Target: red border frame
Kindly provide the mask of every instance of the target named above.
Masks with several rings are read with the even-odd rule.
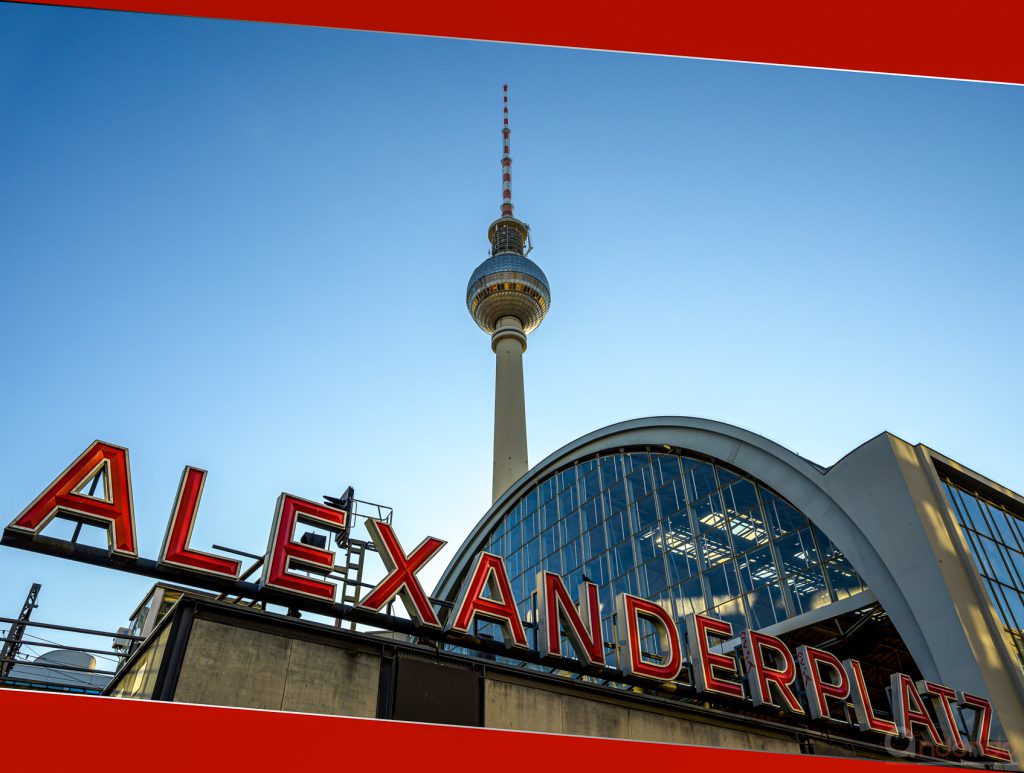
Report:
[[[0,689],[0,717],[9,731],[3,759],[13,770],[18,765],[73,770],[92,759],[93,767],[122,767],[133,759],[151,771],[219,770],[228,765],[235,770],[293,770],[343,761],[345,770],[475,771],[513,759],[545,766],[555,761],[575,767],[593,765],[605,769],[643,764],[644,768],[729,771],[756,770],[760,773],[878,773],[882,765],[899,773],[921,773],[920,764],[752,751],[549,734],[174,703],[72,695]],[[53,743],[55,729],[59,729],[59,743]]]
[[[395,0],[386,4],[339,3],[334,0],[79,0],[75,2],[36,0],[36,3],[202,17],[236,19],[485,40],[600,49],[1001,82],[1024,83],[1024,57],[1020,57],[1020,30],[1024,28],[1024,4],[995,0],[956,5],[913,0],[830,3],[808,0],[682,3],[669,0],[645,0],[610,14],[595,2],[518,0],[514,4],[482,3],[451,5]]]
[[[78,7],[274,22],[465,38],[1003,82],[1024,83],[1024,58],[1019,55],[1019,32],[1024,26],[1024,7],[1020,4],[984,2],[958,8],[923,2],[826,4],[821,2],[680,4],[676,2],[647,2],[631,5],[628,13],[604,14],[596,3],[519,1],[513,6],[482,2],[439,10],[435,4],[404,1],[378,5],[307,0],[79,0]],[[154,770],[178,770],[184,765],[207,767],[218,762],[264,769],[275,762],[293,767],[298,756],[325,762],[342,746],[347,766],[368,765],[451,771],[451,750],[458,749],[470,768],[477,759],[501,759],[505,749],[525,759],[571,759],[574,764],[624,764],[710,766],[739,770],[754,766],[764,772],[817,771],[826,766],[823,757],[779,754],[421,724],[0,690],[0,714],[14,741],[5,747],[5,759],[12,764],[78,765],[114,727],[115,747],[101,750],[111,758],[96,760],[103,765],[138,759]],[[911,768],[905,763],[828,758],[827,767],[834,772],[876,769],[879,764]],[[295,739],[335,738],[339,744],[296,744]],[[60,744],[40,745],[52,728],[60,728]],[[35,0],[41,4],[72,5],[51,0]],[[174,727],[173,737],[158,730]]]

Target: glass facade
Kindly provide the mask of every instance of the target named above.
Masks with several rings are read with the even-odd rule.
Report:
[[[864,590],[865,586],[857,573],[832,542],[788,502],[762,484],[723,464],[673,451],[653,453],[639,450],[605,453],[574,464],[536,483],[514,504],[482,543],[485,550],[505,557],[512,588],[524,620],[535,620],[535,576],[542,568],[561,574],[575,600],[583,578],[599,584],[605,642],[613,642],[614,597],[622,591],[660,602],[681,624],[687,613],[706,612],[741,627],[760,629]],[[483,622],[477,632],[500,638],[499,628]],[[651,631],[651,652],[658,651]]]
[[[948,478],[944,478],[944,487],[969,546],[975,565],[1012,644],[1020,665],[1024,668],[1024,550],[1024,520],[1021,516],[958,485]]]

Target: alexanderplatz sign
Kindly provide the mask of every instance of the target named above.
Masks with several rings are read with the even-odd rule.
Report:
[[[4,530],[2,544],[300,609],[619,682],[688,693],[717,702],[751,705],[835,725],[848,725],[844,703],[854,706],[854,726],[862,732],[913,741],[918,738],[947,754],[1010,763],[1010,752],[991,741],[992,707],[988,699],[898,672],[891,676],[891,719],[879,715],[870,700],[862,666],[856,659],[840,660],[828,651],[801,644],[794,652],[780,638],[756,631],[739,631],[741,659],[721,646],[737,636],[729,622],[699,613],[686,616],[688,662],[674,620],[661,605],[631,594],[617,595],[619,669],[606,664],[597,584],[583,581],[575,605],[560,575],[545,570],[537,574],[537,649],[531,648],[512,593],[503,557],[484,552],[477,555],[444,624],[416,576],[447,542],[430,536],[407,554],[389,523],[367,518],[366,528],[389,574],[355,605],[336,603],[336,586],[325,578],[334,568],[335,552],[294,540],[294,531],[301,524],[344,535],[352,526],[350,513],[282,492],[277,503],[261,577],[258,583],[240,579],[241,561],[196,550],[188,544],[197,517],[206,471],[185,467],[157,561],[138,556],[128,450],[99,440],[91,445]],[[106,528],[108,550],[42,536],[40,531],[56,516]],[[503,642],[484,640],[470,634],[477,619],[498,623]],[[661,655],[651,656],[640,647],[644,630],[658,632]],[[968,746],[958,729],[955,708],[968,711],[972,718]],[[396,597],[404,604],[409,620],[381,612]],[[102,472],[105,487],[98,497],[82,493]],[[567,658],[562,650],[562,636],[570,642],[578,659]],[[295,573],[294,569],[321,575],[324,579]]]

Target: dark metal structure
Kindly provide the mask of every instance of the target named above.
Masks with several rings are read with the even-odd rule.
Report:
[[[17,620],[13,623],[0,654],[0,677],[6,677],[13,666],[21,647],[24,636],[26,626],[34,609],[38,606],[37,601],[41,587],[41,583],[33,583],[27,596]]]

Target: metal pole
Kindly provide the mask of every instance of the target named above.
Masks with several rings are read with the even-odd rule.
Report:
[[[112,650],[106,650],[95,648],[80,647],[42,641],[25,641],[25,645],[33,648],[82,652],[94,655],[113,657],[123,657],[123,654]],[[49,667],[63,667],[61,666],[46,666]],[[6,637],[0,641],[7,641]]]
[[[139,641],[143,640],[145,637],[124,633],[112,632],[61,625],[35,622],[30,622],[26,620],[23,624],[27,627],[33,627],[58,630],[67,632],[91,634],[105,637],[118,638]],[[0,623],[18,623],[19,620],[10,618],[0,617]]]
[[[11,669],[20,650],[26,626],[34,609],[38,606],[37,601],[41,587],[41,583],[33,583],[27,596],[20,614],[16,621],[3,620],[3,622],[14,622],[0,655],[0,677],[6,677]]]
[[[101,471],[94,476],[88,494],[89,497],[95,497],[97,487],[103,472]],[[76,522],[74,531],[70,541],[77,544],[82,528],[83,524],[80,520]]]

